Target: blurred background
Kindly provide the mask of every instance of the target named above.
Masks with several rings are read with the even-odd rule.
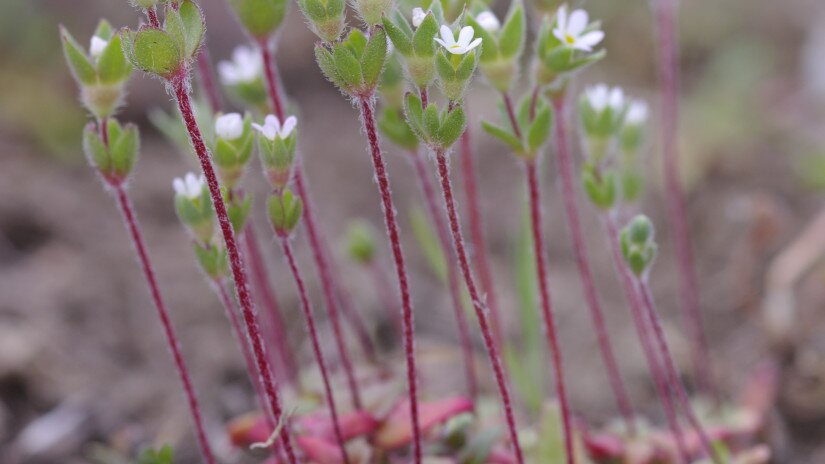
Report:
[[[87,119],[61,53],[57,24],[63,24],[84,44],[101,16],[118,26],[137,26],[139,15],[122,0],[2,0],[0,8],[0,462],[100,462],[107,449],[125,443],[176,444],[181,462],[197,462],[188,416],[151,303],[116,208],[83,157],[79,135]],[[825,267],[819,257],[825,247],[825,212],[825,4],[819,0],[692,0],[681,2],[683,89],[681,156],[689,198],[690,224],[698,262],[702,305],[716,371],[725,392],[732,397],[746,386],[750,374],[764,361],[776,361],[780,369],[779,395],[770,428],[778,462],[825,462]],[[162,83],[135,72],[121,119],[139,123],[144,137],[141,158],[130,186],[146,238],[215,440],[221,443],[223,422],[254,407],[239,353],[218,302],[196,267],[187,235],[174,214],[171,181],[194,165],[148,123],[147,111],[172,108]],[[284,87],[301,115],[301,144],[320,219],[343,267],[352,267],[341,244],[348,220],[363,218],[382,228],[378,198],[355,111],[321,75],[312,58],[313,37],[293,5],[282,34],[277,54]],[[616,415],[581,294],[556,185],[552,156],[543,168],[551,279],[575,410],[592,423],[601,424]],[[454,331],[447,295],[431,271],[410,227],[410,215],[422,203],[406,156],[385,142],[411,268],[425,397],[461,388]],[[524,193],[521,173],[512,155],[472,125],[479,161],[482,206],[498,292],[510,339],[518,339],[521,330],[513,270],[523,220],[518,213]],[[608,58],[584,74],[585,83],[605,82],[622,86],[632,95],[656,102],[656,65],[651,16],[646,0],[579,2],[604,23]],[[634,403],[654,418],[661,419],[620,286],[613,273],[598,221],[589,208],[582,208],[591,257],[624,377],[632,387]],[[646,154],[650,183],[643,208],[657,224],[662,248],[652,282],[679,362],[688,366],[688,352],[679,322],[675,270],[660,188],[657,143]],[[314,367],[292,283],[275,243],[264,242],[273,282],[292,328],[290,332],[306,366]],[[202,0],[208,27],[207,47],[214,61],[225,59],[245,39],[224,0]],[[360,311],[376,326],[388,318],[369,274],[355,267],[343,273]],[[494,95],[479,81],[469,97],[473,122],[493,117]],[[303,237],[296,241],[319,313],[322,308],[313,268]],[[251,192],[264,194],[263,179],[255,170],[248,175]],[[260,201],[254,207],[260,237],[268,237]],[[381,242],[382,263],[389,272],[391,263]],[[483,381],[492,393],[490,376],[484,370]],[[506,11],[507,3],[495,2],[496,11]],[[485,359],[481,343],[476,339],[479,359]]]

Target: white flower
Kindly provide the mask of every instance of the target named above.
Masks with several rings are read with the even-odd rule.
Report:
[[[417,7],[412,9],[412,24],[414,28],[418,28],[426,17],[427,14],[421,7]]]
[[[282,125],[278,118],[273,115],[267,115],[263,126],[252,122],[252,127],[261,133],[265,137],[273,142],[276,138],[284,139],[290,135],[297,125],[297,118],[294,116],[289,116]]]
[[[646,123],[648,116],[648,106],[643,100],[633,100],[630,104],[625,119],[626,123],[630,125],[640,125]]]
[[[567,46],[580,50],[588,52],[592,51],[592,47],[596,45],[602,41],[605,33],[599,30],[594,30],[586,32],[589,20],[587,12],[581,9],[574,10],[568,17],[566,5],[562,5],[558,10],[557,17],[556,26],[553,31],[554,36]]]
[[[232,52],[232,61],[223,61],[218,64],[218,72],[222,82],[226,85],[233,85],[252,82],[260,76],[262,69],[262,59],[259,52],[255,49],[247,46],[239,46]]]
[[[175,178],[173,181],[173,185],[176,195],[183,196],[191,200],[198,199],[206,185],[206,182],[203,176],[197,176],[193,173],[189,171],[184,178]]]
[[[92,58],[96,59],[100,57],[108,45],[108,41],[105,40],[97,36],[92,36],[89,51]]]
[[[215,122],[215,133],[220,138],[229,141],[237,139],[243,134],[244,126],[243,117],[238,113],[229,113],[218,117]]]
[[[625,105],[625,99],[623,90],[619,87],[615,87],[611,89],[606,84],[600,84],[586,89],[586,97],[593,110],[597,112],[603,112],[607,107],[616,112],[621,112]]]
[[[480,13],[475,17],[476,22],[484,29],[488,32],[492,33],[496,32],[500,29],[501,25],[500,21],[492,11],[487,10]]]
[[[441,38],[435,38],[434,40],[444,47],[449,53],[463,55],[475,48],[483,41],[480,37],[473,40],[474,34],[474,29],[470,26],[466,26],[461,29],[459,33],[458,40],[456,40],[450,27],[446,25],[442,25],[440,29]]]

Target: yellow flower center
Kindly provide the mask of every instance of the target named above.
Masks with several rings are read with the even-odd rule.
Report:
[[[569,34],[566,34],[565,37],[565,42],[570,45],[572,45],[575,43],[576,39],[575,37]]]

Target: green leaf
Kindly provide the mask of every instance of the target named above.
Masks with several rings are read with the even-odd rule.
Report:
[[[158,451],[152,450],[146,450],[139,456],[137,464],[174,464],[174,455],[172,447],[170,445],[166,445]]]
[[[111,156],[113,164],[113,169],[119,176],[124,177],[128,176],[132,170],[139,154],[140,140],[137,126],[128,123],[124,128],[119,137],[115,139],[110,138],[111,148]]]
[[[173,38],[177,48],[181,53],[181,58],[188,56],[185,52],[186,50],[186,32],[184,23],[179,11],[170,5],[166,7],[165,21],[164,19],[163,29],[167,34]]]
[[[100,137],[95,123],[91,122],[85,128],[83,136],[83,145],[84,151],[90,163],[95,168],[102,173],[108,173],[111,169],[111,159],[107,149]]]
[[[486,62],[495,60],[498,54],[498,45],[495,37],[489,32],[476,22],[475,17],[471,15],[467,15],[467,24],[473,27],[475,35],[482,38],[482,46],[480,58],[482,62]]]
[[[411,38],[397,26],[389,18],[384,17],[383,22],[384,28],[395,48],[401,55],[408,56],[413,52],[413,47]]]
[[[441,80],[447,81],[451,81],[455,80],[456,76],[456,71],[453,66],[450,60],[444,52],[439,52],[436,57],[436,68],[438,75]]]
[[[413,130],[419,137],[423,138],[425,134],[424,129],[424,117],[423,113],[422,102],[416,93],[408,93],[404,101],[404,110],[407,122]]]
[[[405,149],[412,150],[416,150],[418,146],[418,139],[416,135],[403,117],[403,113],[395,109],[389,108],[384,108],[378,122],[378,127],[384,135],[394,143]]]
[[[112,38],[113,34],[113,30],[111,25],[106,19],[101,19],[99,22],[94,34],[96,36],[104,40],[108,41]]]
[[[316,60],[321,70],[325,76],[337,86],[342,88],[346,85],[338,73],[332,54],[324,46],[319,44],[315,48],[315,52]]]
[[[202,42],[205,31],[204,21],[201,9],[196,3],[191,0],[186,0],[179,6],[179,11],[180,17],[183,23],[185,35],[185,46],[184,51],[187,57],[191,57],[196,54]]]
[[[336,73],[346,85],[349,90],[361,86],[363,82],[361,71],[361,66],[351,50],[347,46],[340,44],[336,44],[333,55]]]
[[[410,220],[414,235],[421,251],[435,276],[445,285],[447,281],[447,262],[444,251],[429,218],[420,207],[416,205],[411,209]]]
[[[443,148],[447,149],[453,145],[461,136],[465,129],[466,119],[465,114],[461,106],[460,106],[447,113],[447,114],[438,132],[438,138]]]
[[[434,39],[438,33],[439,25],[431,11],[426,16],[413,35],[413,48],[417,56],[424,57],[429,57],[435,55],[436,43]]]
[[[375,27],[364,51],[361,61],[361,68],[364,80],[368,88],[374,88],[377,84],[387,58],[387,36],[382,28]]]
[[[474,50],[463,56],[461,61],[455,72],[455,76],[458,80],[465,81],[469,80],[472,76],[477,66],[478,60],[478,53]]]
[[[288,233],[293,230],[300,220],[303,210],[303,204],[300,198],[294,195],[291,191],[287,189],[280,195],[275,194],[271,195],[268,201],[268,209],[273,228],[279,233]]]
[[[121,82],[129,77],[132,69],[131,65],[126,58],[122,49],[121,34],[117,34],[112,36],[103,52],[98,59],[97,67],[100,80],[104,83],[111,84]]]
[[[263,39],[272,35],[278,28],[281,24],[286,14],[287,4],[286,0],[232,0],[231,3],[239,19],[249,34],[258,39]]]
[[[327,18],[327,13],[323,3],[319,0],[300,0],[298,3],[301,10],[310,22],[322,21]]]
[[[146,28],[137,32],[134,41],[134,65],[140,69],[152,73],[165,77],[170,76],[180,68],[182,64],[180,51],[177,46],[175,39],[164,31],[152,28]]]
[[[338,18],[343,17],[346,4],[343,0],[327,0],[326,14],[330,18]]]
[[[530,152],[535,154],[544,143],[546,142],[550,135],[552,127],[552,110],[548,105],[544,105],[542,109],[538,113],[532,123],[530,124],[527,135],[527,143]]]
[[[82,47],[77,42],[65,28],[61,26],[60,29],[64,53],[67,63],[74,77],[79,83],[87,85],[94,84],[97,79],[97,74],[94,66]]]
[[[521,141],[511,132],[509,130],[493,124],[486,121],[482,121],[482,126],[483,130],[493,137],[498,139],[510,147],[515,152],[518,154],[524,153],[524,148]]]
[[[426,107],[423,112],[423,128],[427,138],[430,139],[437,135],[441,125],[440,117],[437,106],[433,103]]]
[[[368,40],[367,36],[361,30],[357,29],[351,29],[344,44],[349,48],[356,57],[361,57],[366,47]]]
[[[520,3],[514,3],[514,6],[503,26],[499,40],[499,50],[502,56],[506,58],[514,58],[520,55],[523,49],[526,34],[524,6]]]

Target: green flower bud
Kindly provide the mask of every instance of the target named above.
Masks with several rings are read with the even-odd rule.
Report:
[[[481,38],[474,38],[474,30],[472,26],[464,26],[456,39],[451,29],[443,24],[440,29],[440,38],[433,39],[442,46],[436,56],[436,67],[439,85],[445,96],[452,101],[459,101],[463,96],[478,64],[479,54],[475,48],[483,42]]]
[[[654,239],[655,231],[652,223],[648,217],[644,215],[638,215],[621,231],[620,240],[623,255],[626,262],[630,268],[637,276],[642,277],[648,272],[657,254],[657,246]]]
[[[369,223],[362,221],[353,221],[348,227],[346,235],[346,241],[349,254],[353,260],[361,264],[369,264],[374,260],[376,251],[375,238],[375,234],[373,229]]]
[[[263,76],[263,61],[260,51],[249,46],[241,45],[234,49],[231,60],[224,60],[218,63],[217,70],[221,82],[227,89],[229,94],[245,106],[263,109],[264,113],[269,103],[268,95]]]
[[[638,151],[643,144],[648,114],[648,108],[645,102],[638,100],[634,100],[629,104],[619,136],[620,144],[623,151],[627,153],[634,153]]]
[[[278,30],[284,19],[287,10],[288,2],[285,0],[231,0],[230,3],[242,25],[251,36],[257,39],[262,40],[271,36]]]
[[[294,230],[301,218],[303,211],[303,204],[301,199],[293,194],[288,188],[279,193],[272,194],[269,198],[268,203],[268,210],[272,226],[278,236],[287,236]]]
[[[513,2],[512,7],[502,28],[498,20],[491,11],[485,10],[474,16],[468,16],[467,21],[474,29],[482,39],[482,49],[480,59],[481,71],[493,87],[502,92],[507,91],[516,77],[519,66],[519,60],[523,51],[526,34],[524,7],[520,2]]]
[[[175,208],[179,218],[198,242],[205,244],[210,243],[214,232],[214,216],[210,194],[203,176],[199,177],[190,172],[183,178],[176,178],[172,181],[175,192]]]
[[[263,126],[253,122],[252,126],[259,132],[258,142],[260,159],[266,176],[273,188],[277,191],[284,189],[290,181],[295,155],[297,140],[297,134],[296,127],[298,122],[296,116],[289,116],[282,124],[275,115],[268,115]]]
[[[109,185],[119,185],[127,179],[133,168],[139,152],[140,140],[137,126],[129,123],[123,128],[116,119],[107,119],[105,126],[106,135],[104,139],[97,123],[89,123],[84,130],[84,150],[90,163]]]
[[[580,116],[586,136],[594,142],[593,144],[597,151],[590,154],[598,161],[603,158],[607,140],[618,134],[624,122],[626,110],[626,104],[624,94],[621,88],[617,87],[611,88],[604,84],[601,84],[587,88],[580,98],[579,103]]]
[[[205,274],[212,280],[219,280],[225,278],[228,273],[228,261],[226,251],[222,248],[210,243],[202,244],[195,242],[193,246],[199,265]]]
[[[223,185],[230,189],[234,188],[242,176],[253,151],[254,136],[251,128],[249,116],[245,118],[237,113],[231,113],[219,116],[215,119],[215,141],[212,153],[220,177]]]
[[[385,16],[383,20],[384,27],[396,50],[404,58],[403,62],[405,70],[411,81],[419,88],[427,88],[435,78],[435,63],[436,45],[432,38],[438,33],[438,21],[434,11],[430,11],[424,14],[424,17],[420,19],[420,23],[414,29],[400,12],[395,13],[392,20]],[[434,10],[437,4],[433,3]]]
[[[231,192],[227,187],[222,187],[222,195],[227,206],[227,213],[231,223],[236,233],[241,233],[245,227],[251,210],[252,202],[252,197],[248,195],[244,196]]]
[[[122,102],[124,85],[131,75],[132,69],[123,52],[121,44],[121,36],[113,34],[110,24],[106,20],[101,20],[91,41],[88,53],[78,43],[64,27],[60,29],[64,53],[68,65],[74,77],[81,89],[81,95],[84,106],[99,120],[113,115]]]
[[[365,24],[370,27],[380,24],[383,18],[392,5],[392,0],[353,0],[353,5],[358,15]]]
[[[338,86],[340,90],[354,97],[361,97],[372,95],[379,81],[380,76],[387,59],[387,40],[386,35],[382,27],[378,26],[373,29],[372,35],[368,38],[360,31],[356,29],[351,30],[346,40],[332,44],[320,44],[316,46],[316,59],[322,71],[328,79]]]
[[[593,164],[589,163],[582,168],[581,179],[584,189],[592,203],[597,207],[603,210],[609,210],[613,208],[618,198],[618,187],[615,173],[610,170],[604,170],[600,172]]]
[[[312,31],[323,41],[328,43],[337,42],[344,30],[346,25],[346,20],[344,12],[346,4],[345,0],[298,0],[298,5],[308,22]]]
[[[466,127],[466,119],[465,114],[461,106],[439,112],[437,103],[429,103],[425,109],[420,99],[416,94],[408,93],[404,109],[408,125],[418,137],[422,141],[433,150],[445,152],[460,138]]]

